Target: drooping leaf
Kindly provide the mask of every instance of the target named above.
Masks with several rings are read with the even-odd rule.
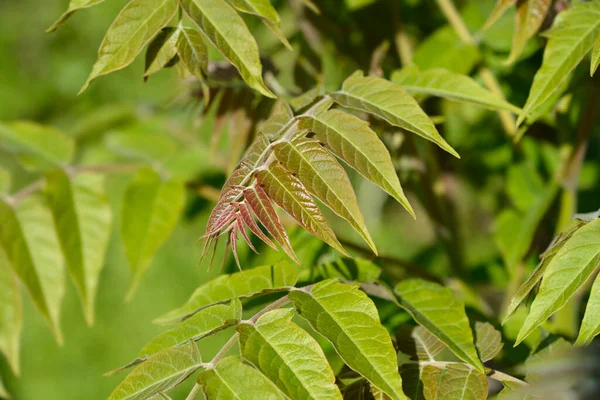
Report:
[[[242,356],[258,368],[288,396],[295,399],[341,399],[341,395],[335,383],[335,377],[322,350],[314,338],[291,321],[294,312],[290,309],[279,309],[267,313],[262,316],[254,323],[242,323],[238,325],[237,330],[240,335],[240,346]]]
[[[289,214],[304,228],[309,232],[325,242],[346,256],[347,254],[337,239],[334,233],[316,204],[300,180],[289,171],[279,165],[272,165],[266,169],[260,171],[255,175],[259,183],[269,196],[272,199],[283,209]]]
[[[436,96],[456,101],[480,105],[493,109],[503,109],[518,113],[520,109],[507,102],[481,86],[469,76],[460,74],[441,68],[437,68],[421,71],[417,68],[413,67],[408,67],[394,72],[391,77],[391,81],[400,85],[410,94],[422,94]]]
[[[483,372],[483,367],[478,357],[468,319],[466,315],[463,302],[456,298],[450,289],[435,283],[416,279],[411,279],[399,283],[395,288],[401,304],[413,317],[416,321],[439,339],[458,357]]]
[[[596,41],[593,49],[592,54],[590,69],[590,76],[593,76],[595,72],[600,64],[600,34],[596,39]]]
[[[364,77],[362,71],[358,71],[345,80],[341,90],[330,94],[337,103],[343,106],[364,111],[379,117],[391,124],[407,130],[435,143],[454,156],[459,157],[456,152],[439,134],[431,121],[418,104],[401,86],[381,78],[373,76]]]
[[[0,145],[17,154],[21,163],[27,168],[32,169],[43,169],[66,164],[72,160],[74,154],[75,146],[73,141],[61,132],[51,127],[41,125],[31,122],[19,121],[4,125],[0,122]]]
[[[204,74],[207,74],[208,64],[208,51],[200,32],[194,29],[188,28],[182,28],[176,43],[177,53],[179,56],[181,61],[192,75],[200,79],[204,79]]]
[[[436,399],[438,387],[437,377],[439,370],[432,366],[420,366],[417,364],[406,364],[401,366],[400,371],[402,378],[404,392],[410,400],[427,400]]]
[[[166,67],[173,59],[177,54],[177,49],[176,44],[181,33],[181,31],[172,27],[164,27],[150,43],[147,50],[145,63],[144,80],[148,80],[148,77]]]
[[[324,144],[336,155],[366,178],[375,183],[392,196],[399,202],[413,215],[415,215],[401,187],[388,151],[375,132],[370,129],[368,123],[356,117],[338,110],[331,110],[318,115],[300,118],[300,127],[315,133],[315,137]]]
[[[335,280],[326,280],[315,285],[310,292],[299,290],[292,291],[289,295],[300,315],[308,321],[315,330],[327,338],[333,345],[340,356],[348,366],[362,375],[372,384],[383,391],[393,399],[406,399],[402,391],[402,384],[398,369],[396,354],[387,330],[381,325],[376,307],[366,294],[359,290],[357,285],[343,284],[339,283]]]
[[[126,67],[131,63],[144,47],[174,16],[178,8],[177,0],[132,0],[123,8],[107,31],[98,51],[98,58],[88,78],[79,93],[83,92],[95,78]]]
[[[111,210],[106,197],[104,186],[104,178],[100,175],[84,174],[76,176],[70,176],[65,170],[53,170],[47,176],[46,191],[54,218],[58,235],[69,272],[78,290],[82,303],[84,314],[89,324],[93,324],[94,316],[94,302],[100,273],[104,264],[104,258],[111,231]]]
[[[132,296],[146,270],[150,264],[154,254],[169,236],[176,224],[184,204],[185,198],[185,189],[182,182],[175,180],[165,180],[154,170],[144,169],[139,171],[137,175],[127,188],[123,204],[122,221],[122,235],[125,247],[125,253],[129,262],[133,275],[128,293],[128,297]]]
[[[281,30],[280,25],[280,19],[274,7],[271,5],[270,0],[231,0],[231,2],[236,9],[242,12],[259,16],[265,24],[272,32],[290,51],[292,48],[290,44]]]
[[[551,96],[554,91],[559,89],[562,83],[590,50],[593,46],[596,38],[600,33],[600,2],[596,1],[589,2],[578,2],[572,7],[561,12],[556,16],[552,28],[544,34],[549,38],[545,48],[542,65],[536,74],[526,103],[516,123],[521,123],[533,112]]]
[[[544,21],[549,10],[552,2],[551,0],[522,0],[517,2],[517,12],[515,18],[515,28],[513,36],[513,42],[510,54],[505,64],[511,64],[516,61],[530,39],[534,36],[541,26]]]
[[[542,279],[539,291],[531,306],[530,311],[518,335],[515,346],[522,341],[555,312],[564,306],[565,304],[590,277],[600,262],[600,219],[597,219],[578,229],[564,244],[548,264]]]
[[[592,287],[590,295],[580,329],[576,344],[581,345],[588,345],[593,339],[596,336],[600,333],[600,279],[596,278]]]
[[[464,364],[450,364],[443,369],[438,369],[438,376],[439,382],[437,387],[436,396],[426,400],[486,400],[488,393],[488,382],[486,377],[483,373]]]
[[[242,299],[270,292],[287,291],[297,282],[298,276],[296,269],[290,264],[284,262],[271,266],[262,266],[228,275],[223,275],[197,288],[188,301],[181,307],[155,320],[158,324],[167,324],[176,322],[196,312],[213,304],[227,302],[236,297]]]
[[[252,400],[256,399],[267,400],[284,400],[285,396],[276,388],[274,384],[263,375],[256,369],[246,364],[238,357],[230,356],[219,361],[215,367],[207,370],[198,376],[198,381],[202,387],[203,392],[209,400]]]
[[[63,342],[59,324],[60,308],[64,292],[64,262],[51,213],[43,205],[40,199],[36,197],[30,197],[23,200],[16,206],[0,198],[0,241],[7,259],[29,292],[35,304],[49,325],[59,343]]]
[[[498,0],[495,6],[481,30],[486,30],[492,26],[499,18],[503,16],[506,11],[513,5],[515,4],[517,0]]]
[[[200,353],[195,343],[191,341],[187,345],[172,347],[155,354],[146,361],[134,369],[114,391],[110,396],[109,400],[139,400],[151,398],[154,395],[171,389],[179,384],[202,366],[202,361]]]
[[[361,212],[351,183],[346,172],[336,159],[315,140],[306,138],[301,138],[291,142],[287,141],[279,142],[273,147],[274,153],[283,166],[296,175],[305,186],[307,190],[337,214],[349,222],[352,227],[360,234],[375,253],[377,253],[375,245],[369,234]]]
[[[184,10],[225,58],[235,66],[244,80],[251,87],[267,97],[275,97],[271,91],[264,85],[262,78],[262,67],[256,42],[242,19],[225,0],[179,0]]]
[[[481,322],[477,321],[475,324],[475,344],[480,360],[484,362],[491,360],[500,352],[503,347],[502,336],[500,332],[494,328],[492,324],[485,322]]]
[[[22,328],[22,302],[20,288],[18,279],[4,252],[0,245],[0,352],[2,352],[15,374],[19,375],[20,369],[19,355],[20,349],[20,336]]]
[[[69,18],[76,12],[81,9],[87,8],[100,3],[105,0],[70,0],[67,10],[60,16],[58,20],[53,23],[46,31],[48,33],[53,32],[60,26]]]

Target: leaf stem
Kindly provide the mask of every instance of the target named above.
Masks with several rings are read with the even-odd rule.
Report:
[[[194,400],[201,389],[201,388],[200,384],[196,383],[192,389],[189,394],[186,398],[186,400]]]
[[[439,7],[447,19],[462,41],[468,44],[475,44],[475,40],[468,28],[464,22],[458,11],[451,0],[436,0]]]

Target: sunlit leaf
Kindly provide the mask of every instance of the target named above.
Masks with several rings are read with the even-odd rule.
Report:
[[[364,77],[362,71],[358,71],[345,80],[341,90],[330,94],[337,103],[343,106],[364,111],[380,117],[389,123],[417,134],[435,143],[454,156],[459,157],[456,152],[439,134],[431,121],[418,104],[401,86],[381,78],[373,76]]]
[[[410,400],[436,400],[438,386],[437,375],[439,371],[437,368],[430,366],[420,366],[417,364],[406,364],[401,366],[400,371],[402,378],[404,392]]]
[[[368,123],[356,117],[338,110],[331,110],[318,115],[301,118],[300,127],[315,133],[316,139],[323,143],[337,156],[343,160],[369,180],[375,183],[391,195],[407,209],[413,216],[414,213],[401,187],[388,151],[375,132],[370,129]]]
[[[124,199],[122,216],[121,231],[125,247],[125,253],[129,262],[133,275],[132,281],[128,293],[128,297],[132,296],[143,275],[150,264],[154,254],[166,240],[176,225],[185,201],[185,189],[182,182],[175,180],[165,180],[154,170],[144,169],[139,171],[137,175],[127,188]]]
[[[581,325],[579,335],[575,344],[582,345],[588,345],[593,339],[596,336],[600,333],[600,279],[596,278],[592,287],[589,299],[587,304],[585,313]]]
[[[301,290],[292,291],[289,295],[300,315],[308,321],[315,330],[327,338],[333,345],[340,356],[348,366],[362,375],[372,384],[383,391],[394,399],[405,399],[402,389],[402,384],[398,369],[396,354],[387,330],[381,325],[378,312],[372,301],[356,285],[344,284],[339,283],[335,280],[326,280],[315,285],[310,292]]]
[[[600,33],[600,2],[596,1],[589,2],[578,2],[572,7],[561,12],[556,16],[552,28],[544,34],[549,38],[545,48],[542,65],[535,75],[527,101],[517,122],[521,123],[539,106],[552,95],[554,91],[559,89],[562,83],[585,56],[593,47],[595,39]]]
[[[132,0],[121,10],[108,30],[98,50],[98,58],[87,80],[79,92],[82,93],[95,78],[123,68],[129,65],[146,45],[174,16],[178,8],[177,0]]]
[[[265,24],[272,32],[290,51],[292,48],[290,44],[285,37],[280,27],[280,20],[275,8],[271,5],[270,0],[230,0],[234,7],[238,10],[242,12],[259,16]]]
[[[255,323],[242,323],[238,325],[237,330],[240,335],[240,346],[242,356],[258,368],[287,395],[295,399],[341,399],[341,395],[335,383],[335,377],[323,352],[314,338],[291,321],[294,312],[290,309],[281,309],[269,312],[260,317]]]
[[[531,306],[530,311],[518,335],[515,345],[517,345],[555,312],[561,308],[592,275],[600,260],[600,219],[597,219],[576,231],[564,244],[548,264],[540,285],[539,291]]]
[[[499,18],[503,16],[506,11],[513,5],[518,1],[516,0],[497,0],[496,4],[492,12],[489,16],[486,22],[482,28],[482,30],[486,30],[494,24]]]
[[[81,9],[87,8],[100,3],[105,0],[70,0],[67,10],[60,16],[58,20],[53,23],[53,24],[45,31],[49,33],[54,31],[60,26],[77,11]]]
[[[262,78],[262,67],[256,42],[242,19],[225,0],[180,0],[181,5],[185,11],[204,33],[222,55],[236,67],[248,85],[267,97],[275,97],[271,91],[264,85]]]
[[[6,358],[15,374],[19,374],[20,370],[19,354],[20,350],[20,336],[22,328],[22,302],[19,281],[4,252],[0,246],[0,350]]]
[[[0,168],[0,194],[4,194],[9,192],[11,187],[11,183],[12,181],[10,173],[6,170],[2,168]],[[2,129],[1,126],[0,129]]]
[[[391,77],[392,81],[402,86],[405,90],[411,94],[422,94],[436,96],[456,101],[470,103],[484,106],[493,109],[505,109],[516,113],[520,112],[520,109],[507,102],[481,86],[469,76],[455,73],[445,69],[437,68],[421,71],[413,67],[408,67],[394,72]]]
[[[283,209],[295,219],[305,229],[343,254],[347,254],[339,242],[330,226],[314,201],[300,180],[289,171],[278,165],[272,165],[266,169],[259,171],[256,176],[259,183],[270,197]]]
[[[272,109],[268,119],[262,124],[260,128],[260,132],[268,138],[275,138],[280,132],[294,116],[292,111],[287,103],[279,99],[275,104]]]
[[[593,49],[591,62],[590,69],[590,74],[592,77],[600,64],[600,35],[598,35]]]
[[[181,33],[181,30],[170,27],[165,27],[156,36],[149,45],[146,54],[146,62],[144,74],[144,80],[147,80],[148,77],[166,67],[173,59],[177,54],[177,49],[176,44]]]
[[[188,301],[181,307],[155,320],[156,323],[163,324],[173,323],[213,304],[228,302],[235,297],[242,299],[270,292],[287,291],[296,283],[298,276],[296,269],[288,263],[282,262],[275,265],[258,267],[228,275],[223,275],[197,288]]]
[[[108,400],[140,400],[149,398],[153,395],[170,389],[176,386],[188,377],[202,366],[202,361],[200,353],[195,343],[192,341],[186,345],[174,347],[167,349],[155,354],[146,361],[134,369],[114,391],[110,396]]]
[[[198,381],[202,387],[203,392],[209,400],[253,400],[257,399],[266,400],[284,400],[286,397],[276,388],[274,384],[270,381],[256,369],[244,363],[239,357],[232,356],[222,359],[213,369],[208,369],[198,376]]]
[[[483,372],[483,367],[478,357],[468,319],[465,312],[463,303],[455,297],[451,290],[438,284],[421,280],[411,279],[402,282],[395,287],[395,291],[398,295],[402,306],[411,314],[416,321],[439,339],[457,356],[477,369]]]
[[[305,186],[307,190],[337,214],[349,222],[352,227],[360,234],[375,253],[377,253],[375,245],[367,229],[355,195],[354,190],[346,172],[331,154],[320,145],[318,141],[311,139],[301,138],[292,142],[286,141],[277,143],[273,148],[276,156],[283,166],[295,174]]]
[[[0,197],[0,242],[4,250],[7,259],[29,292],[35,304],[51,328],[58,342],[62,343],[62,338],[59,325],[60,313],[60,306],[64,292],[64,261],[51,213],[43,205],[39,197],[28,197],[15,206]]]
[[[436,394],[431,400],[483,400],[487,399],[488,391],[488,382],[486,376],[481,372],[463,364],[450,364],[442,370],[438,368],[438,384]]]
[[[475,324],[475,344],[480,360],[484,362],[491,360],[496,357],[503,347],[502,336],[500,332],[494,328],[492,324],[485,322],[481,322],[477,321]]]
[[[526,0],[517,2],[517,11],[515,19],[515,29],[513,37],[513,42],[510,55],[506,61],[507,64],[511,64],[516,61],[530,39],[534,36],[541,26],[544,21],[549,10],[552,2],[551,0]]]
[[[188,71],[197,78],[204,79],[204,75],[207,71],[208,65],[208,51],[200,32],[194,29],[188,28],[181,28],[181,31],[177,39],[176,46],[178,54],[182,63],[187,67]]]
[[[10,396],[7,391],[3,384],[2,379],[0,376],[0,398],[9,399],[10,399]]]

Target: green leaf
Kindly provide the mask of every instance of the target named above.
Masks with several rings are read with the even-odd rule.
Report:
[[[357,285],[341,284],[334,280],[326,280],[315,285],[310,292],[299,290],[292,291],[289,295],[300,315],[308,321],[315,330],[327,338],[333,345],[340,356],[349,367],[362,375],[373,385],[383,391],[394,399],[406,399],[402,391],[402,383],[398,370],[396,354],[387,330],[381,325],[376,307],[366,294],[359,290]]]
[[[123,205],[121,231],[125,247],[125,253],[130,265],[133,275],[132,281],[127,296],[131,297],[150,263],[154,254],[166,240],[174,228],[181,213],[185,200],[185,188],[182,182],[175,180],[164,180],[155,170],[141,169],[128,187],[125,194]]]
[[[232,356],[221,359],[214,368],[208,369],[198,376],[198,380],[207,399],[212,400],[253,400],[257,399],[266,400],[283,400],[287,398],[263,375],[259,371],[243,362],[239,357]]]
[[[0,350],[5,356],[14,373],[18,375],[20,371],[19,353],[20,351],[20,336],[22,329],[22,301],[19,283],[18,279],[5,254],[0,246]]]
[[[22,121],[18,121],[5,125],[0,122],[0,145],[17,154],[21,163],[28,169],[44,169],[69,163],[73,157],[75,149],[75,145],[73,141],[61,132],[51,127],[40,125],[32,122]]]
[[[267,97],[275,98],[274,94],[264,85],[262,77],[262,67],[256,42],[242,19],[225,0],[180,0],[181,6],[223,56],[235,66],[246,83],[251,87]]]
[[[315,137],[327,146],[327,148],[366,178],[379,186],[392,196],[414,216],[414,212],[403,192],[390,156],[385,146],[378,137],[376,133],[371,130],[368,123],[354,116],[338,110],[331,110],[315,116],[300,117],[300,127],[315,133]]]
[[[291,321],[294,311],[290,309],[280,309],[271,311],[263,315],[255,322],[242,322],[238,326],[241,353],[243,357],[257,367],[289,397],[295,399],[342,399],[341,395],[335,383],[335,377],[322,350],[314,338]]]
[[[305,108],[311,104],[318,98],[323,95],[323,89],[322,84],[318,86],[313,88],[295,97],[290,100],[290,105],[296,112],[304,108]]]
[[[481,372],[463,364],[451,364],[442,370],[438,368],[438,375],[437,379],[439,380],[435,397],[432,397],[431,400],[483,400],[487,399],[488,391],[488,384],[486,376]]]
[[[395,287],[395,291],[399,297],[401,305],[411,314],[416,321],[439,339],[458,357],[483,372],[483,367],[479,359],[473,341],[473,335],[464,308],[464,304],[456,298],[450,289],[435,283],[416,279],[411,279],[402,282]]]
[[[238,11],[259,16],[271,31],[288,49],[293,50],[290,44],[283,33],[280,28],[280,19],[274,7],[271,5],[270,0],[231,0],[231,2]]]
[[[439,371],[437,368],[427,365],[422,367],[417,364],[406,364],[401,366],[400,371],[402,378],[404,394],[405,392],[410,400],[427,400],[436,399],[438,382],[437,377]]]
[[[53,170],[47,176],[46,191],[67,266],[80,295],[84,314],[89,324],[93,324],[94,318],[94,302],[101,270],[104,264],[104,259],[111,231],[111,210],[105,193],[103,176],[99,175],[89,174],[70,176],[63,170]]]
[[[531,306],[530,311],[518,335],[515,346],[528,336],[554,313],[561,308],[592,275],[600,260],[600,219],[597,219],[576,231],[564,244],[548,264],[546,271],[542,279],[539,291]]]
[[[143,48],[176,14],[178,7],[177,0],[131,0],[119,13],[108,30],[98,50],[98,58],[88,78],[79,93],[83,92],[95,78],[126,67],[133,61]]]
[[[155,320],[159,324],[167,324],[176,322],[197,312],[213,304],[228,302],[235,298],[243,299],[266,293],[283,291],[287,291],[296,284],[298,276],[296,269],[288,263],[282,262],[272,266],[262,266],[228,275],[222,275],[196,289],[188,301],[181,307]]]
[[[81,9],[87,8],[100,3],[105,0],[70,0],[67,10],[60,16],[58,20],[53,23],[46,31],[48,33],[53,32],[60,26],[77,11]]]
[[[347,254],[337,239],[334,233],[316,204],[300,180],[289,171],[279,165],[274,164],[258,172],[256,176],[259,183],[269,196],[274,201],[297,221],[302,227],[346,256]]]
[[[292,111],[287,103],[281,100],[278,100],[273,107],[268,119],[260,126],[260,131],[264,138],[259,138],[260,141],[268,140],[268,138],[274,139],[294,116]],[[267,146],[259,146],[263,149]]]
[[[10,399],[11,398],[3,384],[1,377],[0,378],[0,398],[6,399]]]
[[[481,30],[486,30],[490,28],[498,19],[500,19],[511,6],[515,4],[517,0],[498,0],[495,6]]]
[[[0,194],[4,194],[9,192],[11,187],[11,181],[12,181],[10,173],[6,170],[2,168],[0,168]]]
[[[338,215],[348,221],[353,228],[361,235],[373,251],[377,254],[377,249],[366,227],[363,216],[358,205],[354,190],[346,172],[336,159],[315,140],[306,138],[301,138],[291,142],[287,141],[278,142],[273,147],[274,153],[283,166],[296,175],[305,186],[307,190]]]
[[[487,107],[493,109],[505,109],[517,113],[522,110],[505,101],[481,86],[474,80],[468,76],[460,74],[441,68],[437,68],[421,71],[414,67],[409,67],[393,72],[391,77],[391,81],[400,85],[410,94],[422,94],[440,97],[456,101],[475,104]]]
[[[552,0],[526,0],[517,2],[517,12],[515,18],[515,24],[512,48],[509,56],[505,63],[510,64],[514,63],[522,52],[528,42],[537,32],[543,23],[550,8]]]
[[[496,357],[503,347],[502,336],[500,332],[495,329],[493,325],[487,322],[481,322],[477,321],[475,324],[475,344],[480,360],[484,362],[491,360]]]
[[[148,77],[166,67],[174,58],[177,54],[177,49],[176,44],[181,33],[181,30],[170,27],[165,27],[158,34],[149,45],[146,54],[146,58],[145,71],[143,77],[146,81]]]
[[[595,72],[600,64],[600,35],[598,35],[593,49],[592,54],[590,69],[590,76],[593,76]]]
[[[399,344],[401,351],[416,360],[426,362],[431,362],[436,361],[436,356],[442,352],[447,347],[436,336],[421,326],[417,326],[410,332],[410,338],[415,342],[406,345],[406,346]]]
[[[578,345],[589,345],[595,336],[597,336],[600,332],[600,279],[596,276],[586,308],[579,333],[576,343]]]
[[[524,120],[551,96],[554,91],[559,89],[562,83],[590,50],[593,46],[596,38],[600,33],[600,1],[578,2],[573,6],[559,13],[555,19],[552,28],[544,34],[549,38],[545,48],[542,65],[536,74],[526,103],[516,123],[521,124]]]
[[[182,28],[176,43],[177,51],[181,61],[187,68],[190,73],[199,79],[203,80],[208,68],[208,51],[200,32],[194,29],[188,28]]]
[[[513,315],[523,301],[529,294],[541,279],[545,273],[547,267],[549,263],[566,242],[573,234],[573,233],[586,224],[586,222],[579,220],[575,220],[570,224],[568,228],[557,236],[543,255],[542,259],[536,268],[530,276],[520,287],[512,298],[504,317],[503,324]]]
[[[363,283],[373,283],[378,280],[382,272],[381,268],[371,261],[360,258],[341,258],[333,261],[320,264],[316,267],[318,272],[322,279],[337,278],[347,281],[355,281]]]
[[[135,125],[130,127],[108,133],[104,138],[104,141],[109,150],[121,156],[131,159],[144,161],[150,163],[158,161],[166,162],[174,157],[180,146],[173,137],[165,134],[154,132],[148,132],[149,127],[144,125]]]
[[[456,152],[439,134],[431,121],[418,104],[401,86],[378,77],[372,76],[364,77],[362,71],[358,71],[345,80],[341,90],[330,94],[333,99],[342,106],[367,112],[377,116],[391,124],[407,130],[435,143],[451,154],[459,158]]]
[[[59,343],[63,343],[59,325],[60,315],[60,306],[64,292],[64,262],[51,213],[43,205],[39,197],[28,197],[15,206],[7,201],[0,198],[0,241],[7,259],[29,292],[35,304],[49,325]]]
[[[108,400],[126,400],[147,399],[158,393],[166,391],[176,386],[186,379],[203,365],[200,353],[195,343],[192,341],[186,345],[174,347],[167,349],[155,354],[146,361],[134,369],[114,391],[110,396]]]

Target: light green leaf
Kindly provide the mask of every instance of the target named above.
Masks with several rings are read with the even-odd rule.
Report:
[[[422,367],[417,364],[406,364],[401,366],[400,371],[402,378],[404,392],[405,392],[410,400],[426,400],[435,399],[437,394],[438,386],[437,376],[439,371],[437,368],[430,366],[424,366]]]
[[[131,297],[152,260],[154,254],[166,240],[174,228],[181,213],[185,200],[185,188],[182,182],[175,180],[164,180],[155,170],[141,169],[128,187],[125,194],[123,205],[121,231],[125,247],[125,253],[130,265],[133,275],[132,281],[127,296]]]
[[[402,282],[395,287],[395,291],[399,297],[401,305],[411,314],[416,321],[439,339],[458,357],[483,372],[483,367],[478,357],[468,319],[465,312],[463,303],[455,297],[450,289],[435,283],[416,279],[411,279]]]
[[[253,88],[265,96],[275,98],[274,94],[264,85],[262,77],[262,67],[256,42],[242,19],[225,0],[179,0],[184,10],[225,58],[231,62],[238,70],[243,79]]]
[[[10,399],[11,398],[3,384],[1,377],[0,378],[0,398],[6,399]]]
[[[208,68],[208,53],[206,45],[203,40],[201,33],[195,29],[187,28],[182,28],[176,43],[177,51],[181,61],[187,68],[190,73],[199,79],[203,80]]]
[[[203,365],[200,353],[195,343],[192,341],[186,345],[174,347],[167,349],[155,354],[146,361],[134,369],[114,391],[110,396],[108,400],[140,400],[149,398],[158,393],[166,391],[176,386],[186,379]]]
[[[223,359],[213,368],[207,370],[198,376],[198,381],[202,387],[203,392],[209,400],[253,400],[257,399],[266,400],[283,400],[287,398],[263,375],[259,371],[243,362],[239,357],[231,356]]]
[[[593,49],[592,54],[590,69],[590,74],[592,77],[600,64],[600,35],[598,35]]]
[[[167,324],[176,322],[196,312],[213,304],[228,302],[234,298],[243,299],[270,292],[287,291],[296,284],[298,276],[296,269],[288,263],[282,262],[272,266],[262,266],[228,275],[222,275],[196,289],[188,301],[181,307],[168,313],[153,322],[160,324]]]
[[[240,335],[240,347],[242,356],[258,368],[287,395],[294,399],[342,399],[341,395],[335,383],[335,377],[322,350],[314,338],[291,321],[294,311],[290,309],[281,309],[271,311],[263,315],[254,323],[240,323],[237,328]]]
[[[73,157],[75,149],[75,145],[73,141],[61,132],[51,127],[40,125],[32,122],[22,121],[18,121],[5,125],[0,122],[0,145],[17,154],[20,162],[30,169],[44,169],[69,163]]]
[[[592,1],[590,2],[576,2],[574,6],[559,13],[555,19],[551,29],[544,34],[549,38],[545,48],[542,65],[536,74],[526,103],[516,123],[520,124],[556,90],[560,88],[562,83],[590,50],[593,46],[596,38],[600,33],[600,1]]]
[[[146,54],[146,58],[145,71],[143,77],[145,81],[148,77],[166,67],[174,58],[177,54],[177,49],[176,44],[181,33],[181,30],[170,27],[164,27],[152,41],[149,45]]]
[[[376,307],[366,294],[359,290],[357,285],[341,284],[334,280],[327,280],[319,283],[309,292],[298,290],[292,291],[289,295],[300,315],[308,321],[315,330],[327,338],[333,345],[340,356],[349,367],[364,376],[371,384],[380,389],[394,399],[406,399],[402,391],[402,383],[398,370],[396,354],[387,330],[381,325]]]
[[[539,291],[531,306],[530,312],[525,321],[516,340],[515,346],[532,333],[536,328],[550,317],[555,312],[561,308],[592,275],[600,260],[600,219],[597,219],[576,231],[564,244],[549,263],[542,279]]]
[[[39,197],[28,197],[15,206],[0,197],[0,241],[8,261],[27,289],[37,307],[49,325],[59,343],[63,343],[59,325],[60,315],[60,306],[64,292],[64,262],[51,213],[43,205]]]
[[[337,278],[347,281],[354,281],[364,283],[373,283],[379,279],[382,271],[380,267],[373,262],[362,258],[342,258],[320,264],[316,267],[322,279]]]
[[[266,139],[268,144],[268,138],[274,139],[294,116],[292,111],[287,103],[281,100],[278,100],[273,107],[268,118],[260,127],[262,138],[258,138],[259,142],[264,142]],[[264,149],[266,145],[262,145],[258,148]]]
[[[300,127],[315,133],[315,137],[327,146],[327,148],[366,178],[375,183],[392,196],[399,202],[414,216],[414,212],[403,192],[390,156],[388,150],[378,137],[376,133],[371,130],[368,123],[354,116],[338,110],[331,110],[315,116],[304,117],[300,118]]]
[[[481,30],[486,30],[492,26],[498,19],[500,19],[509,8],[516,3],[517,0],[498,0],[495,6]]]
[[[393,72],[391,77],[391,81],[400,85],[410,94],[422,94],[436,96],[456,101],[470,103],[484,106],[493,109],[505,109],[517,113],[522,110],[505,101],[481,86],[474,80],[468,76],[460,74],[441,68],[437,68],[421,71],[414,67],[409,67]]]
[[[111,210],[105,192],[103,175],[85,174],[71,177],[63,170],[53,170],[47,176],[46,191],[67,266],[80,295],[84,314],[89,324],[93,324],[94,318],[94,302],[100,273],[104,264],[104,259],[111,230]]]
[[[401,347],[401,350],[416,360],[420,361],[429,362],[436,361],[436,356],[442,352],[447,346],[439,340],[436,336],[421,326],[417,326],[412,330],[410,335],[414,342],[410,344],[411,347],[410,352]]]
[[[595,336],[600,335],[600,280],[597,276],[593,284],[582,322],[578,337],[576,343],[578,345],[589,345]]]
[[[153,132],[148,132],[149,127],[144,125],[135,125],[130,127],[115,131],[106,134],[104,141],[109,150],[121,156],[131,159],[140,160],[151,163],[157,161],[166,161],[172,158],[179,149],[180,145],[174,138],[165,134]]]
[[[442,370],[438,368],[438,375],[437,379],[439,380],[435,397],[427,398],[427,400],[483,400],[487,399],[488,391],[488,384],[486,376],[481,372],[463,364],[451,364]]]
[[[22,329],[22,301],[19,283],[18,279],[5,254],[0,246],[0,350],[5,356],[14,373],[18,375],[20,371],[19,353],[20,351],[20,336]]]
[[[292,50],[292,47],[281,30],[280,25],[280,20],[275,8],[271,5],[270,0],[231,0],[231,2],[238,11],[259,16],[265,24],[272,32],[288,49]]]
[[[275,155],[285,168],[296,174],[307,190],[338,215],[348,221],[353,228],[361,235],[373,251],[377,254],[377,249],[368,231],[358,204],[352,185],[346,172],[336,159],[315,140],[306,138],[300,138],[291,142],[285,141],[275,144],[273,148]]]
[[[484,362],[491,360],[496,357],[503,347],[502,336],[500,332],[494,328],[492,324],[485,322],[476,321],[475,324],[475,344],[480,360]]]
[[[67,10],[60,16],[58,20],[53,23],[46,31],[48,33],[53,32],[60,26],[77,11],[81,9],[87,8],[100,3],[105,0],[70,0]]]
[[[11,176],[8,171],[2,168],[0,168],[0,194],[4,194],[9,192],[11,187],[11,180],[12,182]]]
[[[513,37],[513,42],[510,54],[505,63],[510,64],[514,63],[522,52],[528,42],[537,32],[543,23],[550,8],[552,0],[526,0],[517,2],[517,10],[515,18],[515,27]]]
[[[322,85],[318,85],[318,86],[311,89],[295,97],[290,100],[290,105],[296,112],[304,108],[305,108],[311,104],[319,97],[323,95],[323,89]]]
[[[401,86],[378,77],[372,76],[364,77],[362,71],[358,71],[345,80],[341,90],[330,94],[333,99],[342,106],[367,112],[377,116],[391,124],[407,130],[435,143],[454,156],[459,157],[455,150],[440,136],[434,125],[418,104]]]
[[[329,224],[300,180],[289,171],[279,165],[273,164],[271,166],[259,171],[256,175],[257,180],[268,194],[270,198],[295,219],[304,228],[309,232],[325,242],[346,256],[347,254],[337,239]]]
[[[105,35],[98,51],[98,58],[88,78],[79,93],[83,92],[95,78],[126,67],[133,61],[147,43],[173,18],[178,8],[177,0],[131,0],[119,13]]]

